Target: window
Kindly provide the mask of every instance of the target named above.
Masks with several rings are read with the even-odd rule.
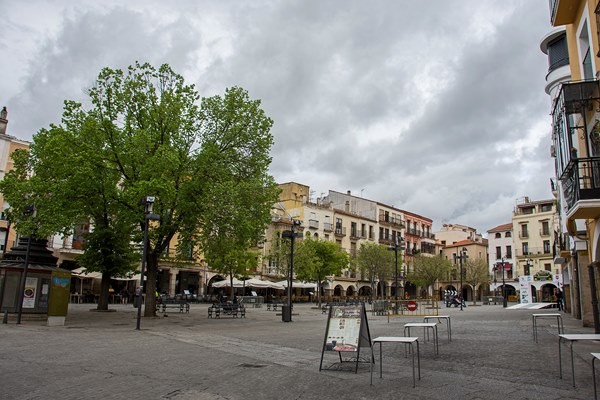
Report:
[[[566,37],[564,35],[553,41],[548,44],[548,52],[549,72],[553,70],[562,66],[569,65],[568,47],[567,46]]]
[[[502,258],[501,253],[501,246],[497,246],[496,249],[496,260],[498,260]]]
[[[357,230],[357,223],[355,222],[351,222],[351,237],[358,237]]]
[[[511,232],[510,231],[505,233],[505,237],[508,238],[512,236]]]
[[[549,222],[547,221],[542,221],[542,232],[541,232],[543,236],[548,236],[550,235],[549,226]]]
[[[497,232],[495,235],[495,237],[496,239],[500,239],[501,237],[501,233]]]
[[[544,240],[543,243],[543,248],[544,254],[549,254],[551,252],[550,245],[550,241],[548,240]]]
[[[545,263],[544,265],[544,269],[547,271],[551,271],[551,264],[549,263]]]
[[[552,204],[542,204],[540,207],[541,212],[551,212],[553,207],[552,208]]]
[[[512,258],[512,247],[511,245],[507,245],[506,248],[506,258]]]
[[[528,255],[529,253],[528,248],[528,244],[527,242],[523,242],[522,245],[522,249],[523,255]]]
[[[527,224],[522,224],[521,227],[521,238],[528,238],[528,228]]]

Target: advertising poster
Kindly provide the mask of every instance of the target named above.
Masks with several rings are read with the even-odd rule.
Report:
[[[37,288],[38,278],[32,277],[27,277],[25,285],[22,308],[35,308],[35,302],[37,293],[36,292]]]
[[[358,307],[334,306],[332,310],[331,318],[329,322],[329,328],[327,332],[326,343],[325,349],[329,351],[334,351],[353,352],[358,351],[359,342],[361,330],[361,308]]]
[[[526,276],[520,276],[519,278],[520,304],[528,304],[532,302],[531,295],[531,288],[532,278],[531,274]]]
[[[559,288],[563,289],[563,278],[562,274],[554,274],[553,277],[553,283]]]

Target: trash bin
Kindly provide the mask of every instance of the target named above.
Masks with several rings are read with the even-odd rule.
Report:
[[[134,298],[133,307],[135,308],[139,308],[140,302],[141,300],[139,295],[136,295]]]
[[[288,305],[283,305],[282,308],[282,321],[285,322],[291,322],[292,318],[291,317],[291,307]]]

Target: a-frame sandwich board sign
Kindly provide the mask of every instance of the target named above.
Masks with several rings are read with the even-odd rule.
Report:
[[[334,305],[330,306],[327,320],[327,323],[323,345],[319,371],[323,370],[323,360],[325,352],[337,352],[340,360],[337,365],[347,362],[356,362],[355,373],[358,371],[358,364],[360,360],[360,352],[362,347],[371,348],[371,338],[364,304],[359,304],[355,305]],[[349,359],[344,360],[341,353],[352,353]],[[369,362],[373,362],[371,353]],[[325,369],[334,369],[330,367]]]

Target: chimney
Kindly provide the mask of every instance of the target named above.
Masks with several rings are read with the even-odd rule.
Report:
[[[350,212],[350,203],[351,202],[347,201],[345,203],[345,210],[346,212]]]
[[[1,134],[5,135],[6,133],[8,121],[7,115],[8,115],[6,106],[5,105],[0,113],[0,134]]]
[[[347,190],[347,195],[351,195],[351,190]]]

